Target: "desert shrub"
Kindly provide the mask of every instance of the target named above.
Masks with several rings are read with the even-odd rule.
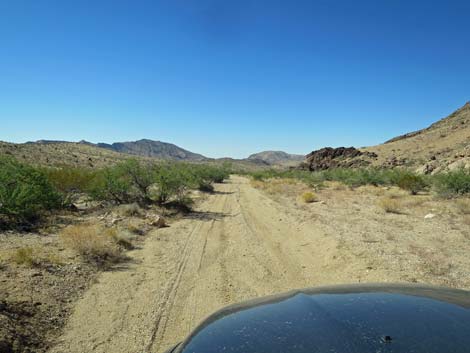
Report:
[[[182,168],[188,168],[188,170],[191,175],[191,181],[195,187],[202,191],[211,192],[214,190],[213,183],[223,183],[230,175],[229,171],[226,167],[222,167],[205,164],[198,165],[186,165]]]
[[[155,170],[155,188],[153,193],[153,197],[159,204],[163,204],[171,200],[177,203],[182,202],[187,198],[190,188],[194,187],[194,176],[189,169],[182,165],[166,163],[158,166]]]
[[[19,265],[22,265],[28,267],[37,267],[42,266],[46,264],[59,265],[63,265],[63,260],[58,254],[44,251],[41,247],[36,246],[34,247],[22,247],[15,250],[10,257],[11,261]]]
[[[305,192],[301,195],[301,199],[306,203],[311,203],[317,201],[318,199],[317,195],[312,192]]]
[[[214,186],[210,182],[203,180],[204,181],[200,181],[199,184],[198,188],[200,191],[207,192],[213,192],[214,190]]]
[[[115,244],[124,249],[125,249],[129,250],[134,248],[132,241],[137,237],[127,230],[120,229],[114,228],[109,228],[104,231],[105,236],[111,237],[110,238]]]
[[[87,192],[92,184],[95,174],[92,170],[82,168],[66,167],[62,167],[60,168],[44,168],[43,171],[47,177],[47,178],[57,191],[61,193],[66,204],[72,202],[74,196],[78,194]]]
[[[396,181],[396,185],[401,188],[408,191],[413,195],[415,195],[420,191],[424,190],[427,185],[425,180],[423,176],[411,173],[402,173],[397,177]]]
[[[97,173],[90,186],[89,191],[90,196],[96,200],[114,202],[119,204],[126,203],[130,203],[134,201],[134,198],[131,191],[132,186],[130,180],[123,175],[121,169],[116,167],[109,167],[101,170]]]
[[[123,258],[122,254],[118,246],[113,240],[111,235],[104,229],[96,225],[86,224],[76,225],[67,227],[61,232],[60,237],[65,246],[77,252],[86,262],[100,266],[104,266],[121,261]]]
[[[381,207],[385,212],[398,214],[402,213],[401,209],[402,207],[401,202],[397,199],[396,198],[384,197],[385,198],[381,198],[378,202],[379,207]]]
[[[19,265],[24,265],[28,267],[33,267],[39,265],[40,262],[38,258],[33,249],[34,248],[28,247],[23,247],[18,249],[17,249],[13,255],[12,260],[14,262]]]
[[[439,174],[434,177],[434,186],[438,193],[442,196],[450,196],[459,195],[470,194],[470,169],[461,168],[457,170]]]
[[[130,159],[117,165],[115,168],[117,173],[121,178],[126,179],[131,186],[135,195],[135,198],[147,203],[151,201],[149,195],[149,190],[151,186],[155,181],[154,175],[155,167],[150,165],[145,165],[134,159]]]
[[[9,158],[0,158],[0,216],[6,217],[10,225],[26,224],[30,224],[35,221],[46,211],[59,208],[62,204],[62,200],[59,194],[54,188],[48,180],[45,174],[40,170],[35,168],[18,162]]]

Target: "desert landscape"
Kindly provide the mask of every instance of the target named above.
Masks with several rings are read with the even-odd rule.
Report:
[[[468,1],[280,1],[258,0],[139,1],[123,0],[68,1],[0,0],[0,353],[469,353],[470,340],[470,93]]]
[[[470,173],[468,162],[470,104],[466,105],[455,113],[420,133],[413,133],[382,145],[358,150],[351,148],[328,148],[310,153],[301,162],[297,156],[274,152],[259,153],[245,160],[213,160],[188,154],[189,160],[178,161],[167,157],[174,154],[165,145],[163,157],[154,146],[151,155],[142,147],[137,148],[142,154],[118,152],[84,143],[43,141],[21,145],[6,143],[2,146],[0,274],[0,348],[6,352],[163,352],[184,337],[203,319],[221,307],[249,299],[297,288],[346,283],[422,283],[470,290]],[[50,199],[21,198],[17,195],[40,188]],[[446,126],[442,143],[436,136],[436,127]],[[389,162],[402,160],[402,156],[413,156],[406,164]],[[34,202],[37,207],[22,210]]]

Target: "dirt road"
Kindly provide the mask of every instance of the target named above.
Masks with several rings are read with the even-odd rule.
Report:
[[[115,353],[144,352],[162,352],[181,339],[205,317],[221,307],[234,302],[296,288],[324,284],[357,282],[361,280],[374,281],[381,280],[379,271],[364,277],[366,265],[361,260],[352,256],[332,238],[325,235],[307,220],[298,218],[295,211],[274,201],[250,185],[247,179],[233,176],[227,183],[216,185],[216,192],[201,203],[196,212],[166,228],[153,231],[141,248],[130,252],[131,262],[124,267],[102,274],[98,280],[78,303],[59,343],[51,352],[111,352]]]

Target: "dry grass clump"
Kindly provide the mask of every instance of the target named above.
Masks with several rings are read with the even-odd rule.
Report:
[[[408,194],[406,191],[399,189],[395,188],[391,188],[389,191],[388,189],[385,195],[387,198],[394,199],[399,199],[408,196]]]
[[[18,249],[14,252],[14,253],[11,259],[13,262],[19,265],[24,265],[28,267],[34,267],[40,265],[41,261],[40,257],[37,255],[37,251],[36,253],[33,248],[29,247],[23,247]]]
[[[145,227],[142,223],[138,223],[134,221],[130,220],[127,224],[126,229],[133,234],[138,235],[145,235],[146,231]]]
[[[32,247],[22,247],[15,250],[9,257],[10,261],[18,265],[22,265],[28,267],[39,267],[46,264],[59,265],[63,264],[62,258],[56,254],[46,252],[44,248],[36,246]]]
[[[268,194],[272,196],[278,196],[293,197],[293,198],[297,197],[300,192],[305,189],[305,185],[297,180],[293,179],[285,178],[272,178],[274,179],[258,180],[252,180],[251,185],[256,188],[262,190]]]
[[[338,181],[325,181],[324,184],[327,188],[337,191],[343,191],[349,189],[349,187],[343,183]]]
[[[318,201],[318,198],[316,194],[312,192],[304,192],[301,196],[302,201],[306,203],[310,203]]]
[[[456,201],[456,204],[457,208],[461,214],[468,215],[470,215],[470,199],[460,199]]]
[[[132,241],[137,237],[130,232],[129,231],[115,228],[111,228],[105,230],[104,234],[112,239],[114,243],[123,248],[128,250],[133,249],[133,245]]]
[[[383,197],[385,198],[381,198],[378,202],[379,207],[383,209],[385,212],[390,213],[398,214],[402,213],[402,203],[397,199],[389,197]]]
[[[84,224],[75,225],[65,228],[60,235],[60,237],[65,246],[66,246],[77,252],[85,261],[97,265],[102,266],[113,263],[117,263],[123,259],[123,256],[119,247],[113,239],[114,231],[104,229],[98,225]]]

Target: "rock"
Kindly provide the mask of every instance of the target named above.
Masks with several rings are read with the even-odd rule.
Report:
[[[303,163],[302,167],[312,171],[324,170],[332,168],[343,167],[355,167],[368,165],[371,162],[357,157],[361,156],[371,158],[377,158],[376,154],[372,152],[362,152],[353,147],[346,148],[346,147],[335,148],[327,147],[312,152],[306,156],[306,162]]]
[[[416,171],[419,174],[429,174],[433,173],[436,170],[437,166],[435,163],[428,163],[418,168]]]
[[[426,214],[424,217],[424,219],[431,219],[435,217],[435,214],[429,213],[430,214]]]
[[[116,225],[118,222],[122,220],[122,218],[114,218],[111,220],[111,224],[114,225]]]
[[[151,220],[150,224],[155,227],[160,228],[167,226],[166,223],[165,219],[162,216],[158,215]]]

